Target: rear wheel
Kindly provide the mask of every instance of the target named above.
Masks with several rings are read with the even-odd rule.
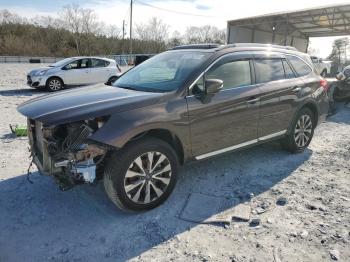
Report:
[[[287,137],[283,139],[281,143],[284,148],[291,152],[296,153],[304,151],[306,147],[307,148],[311,141],[314,133],[315,125],[315,119],[314,121],[315,116],[311,110],[307,108],[302,108],[297,115],[293,121],[292,128],[289,133]]]
[[[346,91],[342,91],[339,87],[335,87],[335,89],[333,93],[333,100],[337,102],[343,102],[350,101],[350,91],[344,90]]]
[[[115,153],[108,161],[104,174],[104,184],[106,192],[109,197],[119,208],[129,211],[144,211],[156,207],[165,201],[172,191],[176,183],[177,177],[177,167],[178,163],[176,154],[170,145],[160,139],[152,138],[147,138],[132,142],[119,152]]]
[[[62,89],[63,89],[63,83],[61,79],[56,77],[55,77],[48,79],[46,84],[46,88],[50,91],[53,92],[58,91]]]

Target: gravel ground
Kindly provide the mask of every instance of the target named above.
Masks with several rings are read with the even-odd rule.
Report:
[[[25,72],[37,65],[21,64],[0,64],[0,215],[0,261],[202,261],[350,261],[350,110],[340,103],[336,114],[325,123],[318,127],[310,147],[303,153],[294,155],[283,151],[276,142],[242,151],[228,154],[203,162],[190,164],[181,170],[177,187],[167,202],[160,207],[143,214],[127,214],[120,211],[108,200],[101,183],[96,186],[78,186],[67,192],[60,192],[51,178],[41,176],[33,167],[32,184],[27,181],[25,176],[29,163],[26,138],[15,138],[9,131],[8,125],[12,123],[25,124],[26,119],[16,112],[16,105],[43,93],[25,87]],[[228,225],[204,225],[184,221],[179,218],[190,193],[200,193],[215,196],[232,197],[251,209],[251,217],[255,223],[235,221]]]

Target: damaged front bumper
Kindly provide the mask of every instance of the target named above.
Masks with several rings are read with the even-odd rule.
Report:
[[[77,184],[84,183],[94,183],[97,178],[96,172],[97,166],[103,159],[108,149],[100,145],[89,143],[87,138],[90,134],[88,128],[82,129],[82,131],[76,138],[72,146],[72,150],[61,152],[58,154],[53,154],[54,151],[61,147],[61,145],[57,145],[51,136],[52,128],[44,128],[42,124],[39,122],[28,119],[28,135],[31,154],[33,158],[33,162],[37,167],[41,174],[53,176],[61,189],[66,190]]]

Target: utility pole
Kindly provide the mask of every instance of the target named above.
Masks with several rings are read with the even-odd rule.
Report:
[[[130,55],[130,60],[133,52],[132,39],[132,23],[133,7],[133,0],[130,0],[130,51],[129,49]]]
[[[125,36],[125,20],[123,20],[122,33],[122,54],[124,54],[124,50],[125,42],[124,40]]]

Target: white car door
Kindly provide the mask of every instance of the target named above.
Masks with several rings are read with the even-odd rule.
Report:
[[[85,59],[80,59],[70,63],[63,68],[64,72],[62,76],[64,83],[68,85],[83,85],[88,84],[92,82],[92,79],[90,73],[90,68],[91,60],[87,58],[83,58]]]
[[[112,68],[108,67],[109,62],[101,59],[93,58],[92,61],[91,72],[91,76],[94,81],[94,83],[103,83],[107,82],[110,76],[112,76]]]

